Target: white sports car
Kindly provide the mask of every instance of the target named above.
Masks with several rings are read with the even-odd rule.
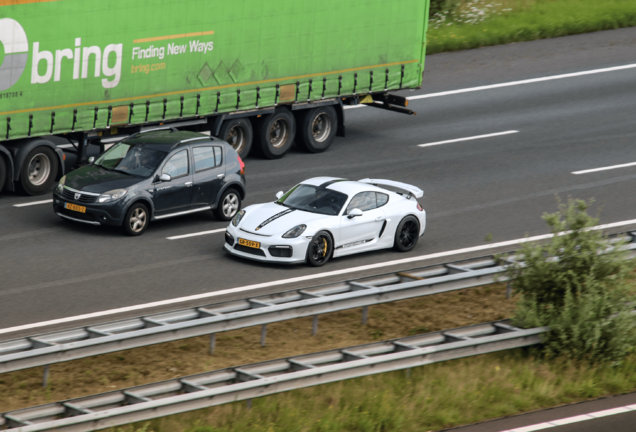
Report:
[[[423,196],[423,191],[415,186],[389,180],[367,179],[356,181],[330,177],[316,177],[298,184],[286,193],[278,192],[276,202],[248,206],[234,217],[226,231],[224,249],[233,255],[265,262],[288,263],[306,262],[312,266],[323,266],[329,259],[361,252],[392,247],[399,251],[411,251],[416,245],[419,237],[424,234],[426,223],[426,213],[416,199]]]

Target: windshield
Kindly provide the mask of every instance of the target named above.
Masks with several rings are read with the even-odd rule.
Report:
[[[347,199],[347,195],[328,189],[306,184],[299,184],[279,199],[277,203],[291,208],[316,213],[328,215],[338,215]]]
[[[118,143],[103,154],[95,161],[95,165],[101,166],[107,169],[126,173],[137,176],[148,177],[152,175],[165,156],[165,153],[150,149],[142,145],[135,145],[124,143]]]

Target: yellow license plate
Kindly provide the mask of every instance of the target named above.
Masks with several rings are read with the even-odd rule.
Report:
[[[65,203],[65,207],[66,209],[82,213],[85,213],[86,211],[86,207],[73,204],[69,203]]]
[[[260,249],[261,244],[258,242],[247,240],[239,238],[239,245],[240,245],[252,248]]]

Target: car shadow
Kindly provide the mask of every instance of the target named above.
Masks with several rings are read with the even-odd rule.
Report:
[[[310,269],[316,269],[320,272],[326,272],[339,270],[366,265],[373,265],[368,260],[376,261],[378,257],[383,258],[379,263],[395,260],[406,257],[410,252],[406,254],[397,252],[390,248],[375,250],[332,259],[324,265],[320,267],[311,267],[304,263],[297,263],[283,264],[271,262],[263,262],[237,256],[231,254],[224,250],[224,255],[233,262],[240,263],[265,270],[267,269],[282,270],[290,272],[301,268]],[[419,250],[419,244],[418,244],[411,252]]]
[[[140,237],[144,237],[149,235],[164,237],[172,235],[178,235],[175,231],[189,227],[194,232],[224,228],[228,222],[222,222],[215,219],[211,212],[201,212],[163,220],[152,221],[145,232]],[[103,237],[117,236],[126,237],[130,237],[123,234],[121,226],[103,225],[93,225],[67,220],[54,215],[59,221],[51,227],[63,227],[78,233]],[[214,226],[209,224],[214,222]]]

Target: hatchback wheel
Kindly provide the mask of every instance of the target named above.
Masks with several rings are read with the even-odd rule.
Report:
[[[125,234],[132,236],[137,236],[142,234],[146,230],[149,223],[149,213],[147,207],[143,204],[139,203],[131,206],[126,213],[122,227]]]
[[[224,221],[228,221],[232,219],[241,208],[241,199],[239,193],[234,189],[229,189],[224,192],[220,199],[216,209],[214,210],[214,214],[217,220]]]

